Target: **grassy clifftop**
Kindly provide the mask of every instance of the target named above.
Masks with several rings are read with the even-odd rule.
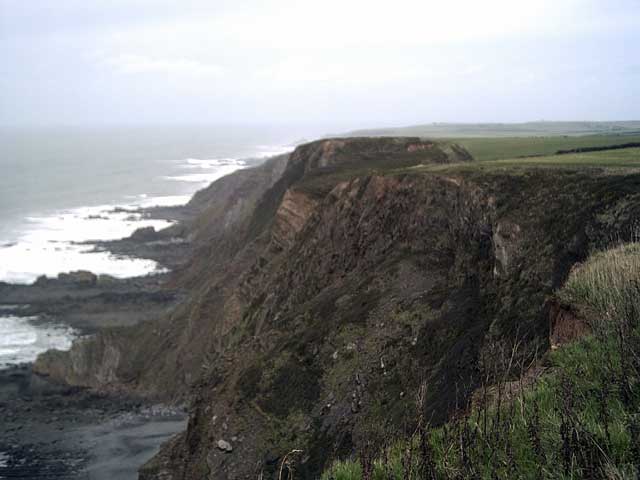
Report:
[[[436,123],[393,128],[374,129],[351,132],[350,136],[358,135],[375,136],[415,136],[437,138],[509,138],[554,137],[560,138],[569,136],[575,139],[581,136],[596,135],[627,135],[640,134],[640,121],[600,122],[578,121],[556,122],[538,121],[536,122],[512,123]]]
[[[601,147],[640,142],[640,132],[626,134],[606,134],[577,136],[541,136],[494,138],[463,138],[451,139],[467,149],[477,161],[496,160],[508,158],[545,155],[553,155],[558,151],[571,149]]]

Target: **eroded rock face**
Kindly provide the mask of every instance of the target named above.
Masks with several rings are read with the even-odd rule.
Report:
[[[136,229],[131,236],[131,240],[135,241],[144,242],[148,242],[157,240],[160,238],[158,234],[153,226],[147,226],[149,227],[144,227]]]
[[[470,154],[464,149],[454,144],[443,142],[438,142],[421,139],[417,137],[381,137],[377,138],[361,137],[343,139],[339,138],[321,140],[301,146],[292,153],[290,167],[298,163],[304,164],[304,171],[308,173],[317,170],[324,170],[337,167],[343,168],[353,166],[365,167],[414,165],[423,164],[438,164],[468,162],[473,160]]]
[[[48,377],[56,382],[72,385],[93,387],[107,390],[113,387],[118,390],[125,379],[120,376],[121,359],[126,348],[120,341],[119,337],[112,334],[102,334],[96,337],[82,338],[75,341],[69,353],[54,351],[49,351],[39,356],[33,367],[34,372]]]
[[[508,221],[502,221],[497,223],[493,232],[493,241],[496,263],[495,261],[494,274],[496,277],[507,276],[512,265],[518,254],[518,248],[520,240],[521,229],[518,224]]]
[[[294,240],[294,238],[302,229],[316,207],[318,202],[303,193],[288,188],[277,211],[275,221],[272,230],[272,238],[273,242],[282,248],[286,248],[290,247]]]
[[[549,319],[550,323],[549,340],[551,349],[554,350],[562,346],[584,337],[592,333],[592,329],[587,322],[574,311],[568,307],[554,301],[549,304]]]

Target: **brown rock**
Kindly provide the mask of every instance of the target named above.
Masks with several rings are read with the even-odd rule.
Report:
[[[586,321],[577,316],[575,312],[566,306],[554,301],[550,303],[549,308],[550,327],[549,342],[552,350],[588,335],[593,331]]]

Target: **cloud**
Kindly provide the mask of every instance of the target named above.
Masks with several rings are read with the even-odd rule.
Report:
[[[376,48],[454,44],[460,44],[471,40],[500,39],[525,35],[539,36],[559,29],[568,30],[576,24],[573,6],[581,0],[563,0],[562,5],[553,0],[539,0],[527,2],[515,2],[511,0],[489,0],[482,2],[471,0],[451,0],[447,2],[428,0],[399,0],[393,4],[380,0],[326,0],[320,3],[300,2],[296,0],[281,0],[273,2],[250,3],[250,7],[226,9],[213,13],[205,11],[200,15],[169,16],[163,21],[143,23],[120,32],[121,43],[142,42],[150,48],[159,47],[171,49],[179,47],[197,50],[201,48],[216,49],[223,45],[233,48],[283,49],[294,52],[314,50],[327,50],[343,52],[345,48]]]
[[[120,73],[129,74],[138,74],[159,73],[173,75],[181,75],[193,77],[220,77],[224,72],[224,68],[218,65],[203,62],[184,58],[157,58],[140,55],[130,54],[122,54],[104,59],[103,63]]]
[[[305,3],[298,0],[180,0],[66,0],[46,1],[0,0],[0,106],[0,122],[60,122],[61,111],[78,121],[183,121],[271,120],[299,122],[313,116],[323,122],[345,119],[402,123],[448,120],[517,120],[587,116],[605,118],[638,116],[638,56],[640,11],[638,0],[488,0],[481,2],[474,0],[329,0]],[[600,82],[582,82],[596,71]]]

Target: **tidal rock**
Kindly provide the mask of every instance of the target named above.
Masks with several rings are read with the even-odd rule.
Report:
[[[60,273],[58,276],[58,281],[62,283],[71,284],[81,286],[95,286],[97,282],[97,276],[91,272],[82,270],[65,273]]]
[[[158,235],[154,227],[150,226],[148,227],[144,227],[136,229],[131,236],[131,240],[136,241],[145,242],[157,240]]]
[[[121,281],[111,275],[105,274],[100,274],[97,279],[97,285],[101,287],[112,287],[118,285]]]

